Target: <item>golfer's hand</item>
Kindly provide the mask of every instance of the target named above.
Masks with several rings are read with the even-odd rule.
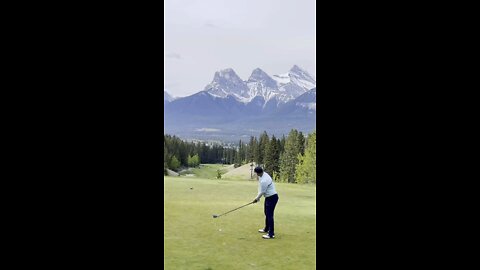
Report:
[[[258,199],[254,199],[253,202],[253,203],[257,203],[259,200]]]

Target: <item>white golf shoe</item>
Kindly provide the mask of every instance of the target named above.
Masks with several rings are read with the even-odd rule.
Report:
[[[264,229],[259,229],[258,232],[261,233],[266,233],[269,232],[264,230]]]
[[[267,239],[273,239],[276,237],[274,236],[270,237],[267,233],[266,235],[263,235],[262,238]]]

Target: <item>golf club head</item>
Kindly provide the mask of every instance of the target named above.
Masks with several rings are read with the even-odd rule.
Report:
[[[213,218],[217,218],[219,216],[214,214],[213,217]]]

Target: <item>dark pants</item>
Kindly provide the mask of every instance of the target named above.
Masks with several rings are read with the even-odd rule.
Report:
[[[269,197],[265,198],[264,208],[264,212],[266,217],[265,222],[265,226],[264,230],[268,232],[270,236],[274,236],[275,235],[274,230],[274,211],[279,198],[277,194],[276,194]]]

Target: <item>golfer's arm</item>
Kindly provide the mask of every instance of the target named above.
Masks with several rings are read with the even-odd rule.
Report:
[[[267,186],[265,183],[261,183],[258,195],[257,194],[256,200],[259,200],[264,193],[266,192]]]

